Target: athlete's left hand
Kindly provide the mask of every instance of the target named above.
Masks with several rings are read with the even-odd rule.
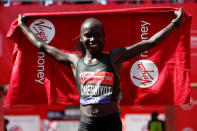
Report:
[[[178,11],[174,11],[174,13],[177,17],[176,16],[175,21],[178,23],[175,23],[179,26],[184,20],[185,19],[184,16],[183,8],[181,7]]]

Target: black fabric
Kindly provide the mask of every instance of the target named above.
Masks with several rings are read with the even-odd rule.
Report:
[[[94,101],[95,100],[89,97],[92,97],[99,98],[108,97],[106,101],[106,99],[98,103],[102,104],[109,103],[113,101],[118,101],[118,95],[120,92],[119,84],[119,80],[114,70],[109,57],[109,54],[102,54],[102,55],[101,59],[99,63],[94,65],[88,65],[84,63],[84,57],[80,58],[80,59],[78,62],[76,70],[76,83],[80,98],[80,103],[83,105],[81,101],[82,100],[87,99],[85,98],[89,99],[89,98]],[[82,78],[79,77],[81,73],[83,74],[84,72],[84,77],[83,79],[86,79],[85,72],[88,76],[89,74],[87,73],[93,73],[91,74],[98,73],[94,75],[97,77],[104,76],[102,76],[102,73],[108,73],[109,75],[113,75],[113,82],[111,85],[107,84],[99,83],[92,83],[94,84],[88,83],[86,84],[82,83],[81,85],[80,81]],[[87,87],[89,88],[87,92],[94,92],[92,91],[97,92],[95,96],[90,93],[92,95],[84,95],[83,90],[88,89],[85,87]],[[100,88],[107,88],[107,90],[111,93],[106,93],[111,95],[102,94],[100,90],[103,90]],[[100,87],[95,91],[96,86]],[[93,104],[97,104],[96,101],[95,103],[91,103]],[[92,78],[96,80],[98,78]],[[106,79],[108,76],[105,76]],[[100,75],[98,74],[101,73]],[[109,97],[109,101],[108,99]],[[91,89],[93,90],[90,90]]]
[[[120,117],[118,113],[114,114],[102,117],[90,117],[82,116],[81,118],[79,127],[78,131],[122,131],[122,123]]]

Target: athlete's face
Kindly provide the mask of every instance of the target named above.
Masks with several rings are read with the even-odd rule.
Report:
[[[98,52],[103,50],[104,43],[105,39],[105,36],[104,31],[102,26],[97,24],[95,21],[89,21],[82,25],[80,37],[80,41],[84,44],[85,49],[92,53]]]

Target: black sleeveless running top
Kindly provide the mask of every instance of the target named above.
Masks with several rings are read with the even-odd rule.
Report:
[[[76,71],[76,83],[78,91],[80,98],[80,104],[84,106],[86,105],[95,104],[104,104],[118,101],[118,97],[120,92],[119,83],[119,79],[116,74],[111,63],[111,61],[109,57],[109,54],[102,54],[100,62],[94,65],[88,65],[84,63],[84,57],[81,57],[78,62],[77,64]]]

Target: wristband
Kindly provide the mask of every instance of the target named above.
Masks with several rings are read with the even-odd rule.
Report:
[[[180,24],[178,19],[173,19],[172,22],[175,26],[177,28],[178,28]]]

